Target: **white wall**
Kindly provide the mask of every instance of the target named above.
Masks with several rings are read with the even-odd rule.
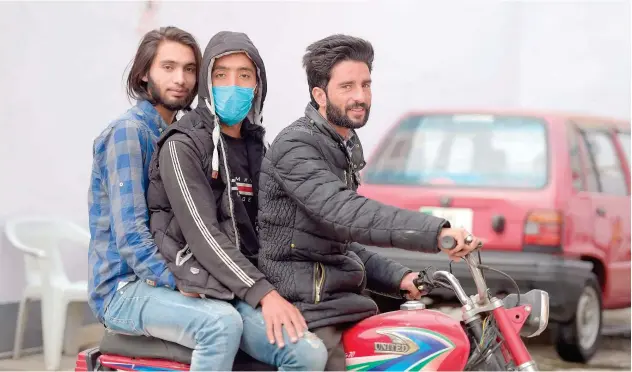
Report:
[[[293,2],[289,3],[195,2],[161,2],[154,25],[176,25],[193,33],[203,48],[214,33],[226,29],[247,32],[261,51],[268,71],[268,95],[264,115],[270,138],[301,114],[309,98],[300,59],[308,43],[333,33],[348,33],[369,39],[375,46],[374,99],[370,122],[361,132],[368,153],[386,128],[406,110],[440,106],[489,106],[563,109],[630,118],[630,11],[628,1],[592,2],[455,1]],[[124,71],[135,51],[140,36],[137,30],[143,3],[127,2],[89,2],[41,3],[17,2],[0,4],[0,39],[3,51],[0,60],[0,168],[2,184],[0,195],[0,221],[11,214],[29,212],[62,214],[83,223],[87,220],[87,192],[91,162],[91,141],[110,121],[129,107],[123,88]],[[0,301],[16,299],[19,288],[0,285]],[[0,267],[16,266],[6,262],[8,252],[0,246]],[[0,269],[0,282],[5,283],[8,272]]]

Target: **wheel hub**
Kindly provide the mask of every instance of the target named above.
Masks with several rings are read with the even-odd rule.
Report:
[[[577,309],[576,326],[578,327],[579,343],[581,347],[585,350],[592,348],[599,334],[601,318],[600,315],[600,305],[596,291],[588,285],[583,291],[579,299]]]

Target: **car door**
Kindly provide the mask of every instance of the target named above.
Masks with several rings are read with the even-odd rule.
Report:
[[[626,223],[629,229],[630,201],[630,196],[628,183],[625,178],[624,170],[620,160],[615,142],[614,132],[605,127],[591,127],[581,129],[588,162],[597,175],[597,192],[591,192],[592,209],[589,213],[594,213],[593,236],[593,243],[596,249],[603,251],[606,261],[606,277],[604,301],[608,307],[624,303],[630,295],[630,274],[629,245],[626,241],[624,230]]]
[[[628,190],[628,198],[626,202],[629,207],[630,205],[630,197],[631,179],[630,168],[631,158],[630,153],[631,141],[630,130],[617,130],[615,134],[618,150],[618,154],[624,169],[625,178],[627,182]],[[629,264],[632,259],[631,244],[632,246],[631,226],[632,225],[630,208],[626,208],[622,224],[624,239],[624,243],[622,247],[622,251],[619,255],[621,263],[627,263],[628,270],[630,270]],[[630,286],[626,291],[622,292],[626,299],[624,306],[630,304],[631,300]]]
[[[581,255],[589,254],[595,258],[603,259],[605,265],[605,252],[595,252],[593,241],[594,227],[596,216],[593,209],[593,195],[599,192],[596,172],[587,160],[583,144],[582,134],[575,124],[567,122],[568,158],[572,183],[566,204],[564,205],[565,221],[564,227],[566,231],[565,251],[577,252]]]

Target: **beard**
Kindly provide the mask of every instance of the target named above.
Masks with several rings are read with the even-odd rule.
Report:
[[[161,94],[159,86],[149,76],[147,88],[154,105],[160,105],[173,112],[182,110],[188,108],[194,100],[195,94],[192,90],[186,97],[178,99],[168,99]]]
[[[327,96],[326,108],[326,112],[327,120],[331,123],[340,127],[352,129],[358,129],[364,126],[367,122],[369,117],[370,111],[370,106],[364,103],[355,103],[344,108],[344,112],[339,108],[332,104],[332,103]],[[348,111],[357,108],[364,108],[365,112],[364,117],[361,122],[357,122],[351,119],[347,114]]]

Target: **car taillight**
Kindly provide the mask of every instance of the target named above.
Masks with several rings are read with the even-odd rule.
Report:
[[[524,227],[524,244],[527,245],[554,246],[560,246],[561,244],[563,217],[560,212],[551,210],[535,210],[528,214]]]

